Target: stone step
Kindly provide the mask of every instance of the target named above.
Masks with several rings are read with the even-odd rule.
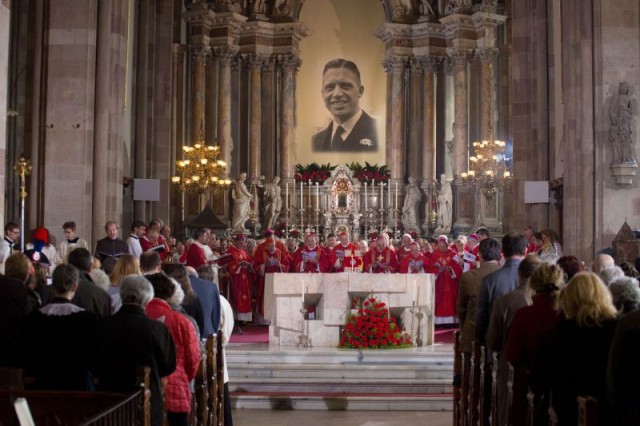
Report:
[[[279,393],[294,394],[304,392],[308,392],[310,388],[317,392],[322,393],[359,394],[419,394],[428,395],[453,393],[453,388],[450,380],[446,383],[419,383],[415,382],[407,383],[386,383],[373,381],[354,383],[350,383],[329,381],[322,383],[309,383],[308,381],[290,382],[263,382],[248,381],[234,378],[233,382],[230,382],[230,391],[238,393],[253,393],[257,392],[268,393]]]
[[[351,395],[323,394],[288,394],[284,395],[270,394],[245,394],[231,393],[231,404],[234,409],[301,410],[339,410],[372,411],[452,411],[452,394],[433,395],[401,394]]]

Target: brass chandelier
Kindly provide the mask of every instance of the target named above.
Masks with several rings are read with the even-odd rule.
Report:
[[[470,157],[469,171],[461,173],[462,182],[470,186],[475,191],[482,191],[483,195],[488,199],[493,199],[498,192],[508,191],[511,187],[513,177],[510,169],[507,165],[505,159],[505,151],[506,143],[503,141],[495,140],[493,136],[492,113],[492,102],[490,101],[489,109],[491,112],[489,116],[488,131],[488,140],[479,141],[473,142],[474,151],[474,155]],[[492,64],[488,64],[490,75],[492,75]],[[490,91],[491,95],[491,99],[493,96],[492,90]]]
[[[218,190],[228,188],[232,181],[225,177],[227,164],[222,160],[218,158],[220,154],[220,146],[207,145],[202,131],[197,141],[193,146],[185,145],[182,146],[184,158],[176,161],[176,175],[171,178],[172,182],[180,187],[178,188],[184,192],[197,192],[202,193],[208,190]]]

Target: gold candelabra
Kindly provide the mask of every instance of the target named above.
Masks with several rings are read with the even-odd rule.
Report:
[[[13,169],[15,173],[19,176],[20,180],[19,194],[20,202],[21,234],[20,232],[21,242],[21,249],[24,250],[25,220],[25,202],[27,197],[26,184],[26,177],[30,174],[32,167],[29,160],[25,159],[22,155],[19,160],[14,164]]]
[[[171,178],[172,182],[179,186],[180,190],[184,192],[197,192],[201,193],[210,190],[227,189],[231,183],[230,179],[226,178],[226,170],[227,164],[223,160],[219,159],[220,151],[220,147],[206,144],[202,131],[197,142],[192,146],[186,145],[182,146],[184,158],[176,161],[176,175]]]

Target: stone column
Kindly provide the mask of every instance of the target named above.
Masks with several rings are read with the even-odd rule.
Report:
[[[10,12],[11,2],[0,2],[0,99],[8,99],[7,89],[8,85],[9,42],[11,25],[10,24]],[[7,147],[6,133],[7,106],[7,102],[0,102],[0,156],[3,160],[0,164],[0,187],[5,188],[5,154]],[[4,212],[5,199],[3,197],[0,201],[0,223],[5,223]]]
[[[227,163],[227,173],[231,169],[232,159],[231,155],[234,147],[231,135],[231,62],[236,53],[227,48],[216,48],[215,55],[219,65],[218,90],[218,109],[217,132],[217,142],[220,146],[221,150],[221,159]]]
[[[495,89],[494,79],[493,66],[497,53],[497,49],[493,48],[485,48],[477,50],[476,55],[481,64],[480,89],[480,133],[482,140],[488,140],[491,138],[495,138],[494,117],[493,111],[496,109],[493,103]],[[491,122],[492,131],[488,128]]]
[[[387,154],[386,163],[391,173],[391,178],[394,183],[403,180],[405,172],[404,156],[405,148],[405,128],[404,124],[405,120],[405,104],[404,79],[404,74],[407,61],[405,57],[387,57],[383,63],[385,70],[391,77],[391,92],[387,94],[391,102],[390,112],[391,117],[390,124],[390,139],[386,140],[387,147],[386,152]]]
[[[455,121],[454,144],[453,151],[452,172],[456,183],[460,183],[460,177],[461,173],[467,170],[468,150],[468,118],[467,105],[468,101],[467,84],[467,65],[473,49],[449,48],[447,52],[452,61],[454,66],[454,101]]]
[[[295,116],[294,112],[295,98],[295,75],[301,64],[300,59],[296,56],[291,54],[280,57],[280,65],[282,69],[280,114],[280,134],[281,138],[280,143],[280,170],[283,181],[288,182],[293,179],[295,162],[294,155],[295,131]]]
[[[279,173],[278,169],[279,161],[277,157],[277,145],[276,134],[278,111],[276,100],[275,68],[276,69],[275,57],[271,56],[263,62],[261,87],[262,91],[261,102],[262,109],[265,113],[261,115],[261,144],[264,148],[264,157],[261,161],[266,171],[272,171],[274,175]]]
[[[172,82],[171,105],[171,145],[174,151],[170,157],[169,169],[175,173],[175,161],[182,156],[182,146],[184,143],[182,130],[184,125],[184,107],[183,103],[184,91],[184,59],[186,48],[184,45],[175,42],[172,47]],[[183,211],[184,208],[181,193],[176,185],[171,184],[171,199],[175,201],[170,204],[170,216],[168,219],[173,229],[179,229],[184,218]],[[176,200],[181,200],[179,204]]]
[[[261,141],[262,104],[261,103],[262,96],[261,71],[265,61],[265,58],[259,55],[247,55],[246,60],[250,70],[249,87],[250,98],[249,107],[249,168],[248,173],[251,178],[258,178],[261,174],[261,150],[262,152]]]
[[[410,79],[410,120],[413,125],[409,126],[409,143],[407,160],[408,166],[408,176],[416,178],[419,182],[421,176],[423,144],[424,139],[423,130],[426,120],[426,116],[423,111],[424,100],[423,99],[423,89],[424,71],[422,61],[416,57],[412,57],[410,63],[411,70]]]
[[[210,54],[210,47],[192,47],[192,88],[191,101],[192,105],[191,118],[191,139],[190,143],[195,143],[205,131],[204,127],[205,107],[205,89],[207,61]]]
[[[422,176],[423,182],[428,182],[432,183],[436,180],[435,172],[436,148],[435,125],[435,101],[436,97],[435,88],[435,77],[442,63],[442,58],[435,56],[421,58],[422,66],[424,71],[423,80],[422,98],[423,102],[423,114],[424,118],[423,125],[422,164]]]

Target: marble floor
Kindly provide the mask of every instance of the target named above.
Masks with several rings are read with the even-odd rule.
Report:
[[[233,410],[233,416],[234,426],[296,426],[300,425],[311,426],[339,425],[358,426],[401,426],[422,424],[432,426],[449,426],[453,423],[452,412],[398,411],[370,411],[366,412],[350,411],[323,411],[301,410],[280,411],[266,410],[250,410]]]

